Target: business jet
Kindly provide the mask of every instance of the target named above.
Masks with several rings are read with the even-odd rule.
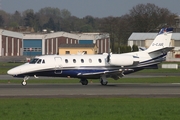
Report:
[[[158,68],[158,64],[165,60],[167,53],[175,47],[170,47],[170,44],[173,28],[162,28],[152,43],[149,48],[143,51],[133,52],[121,54],[116,54],[106,53],[99,55],[48,55],[40,56],[36,57],[29,62],[11,69],[7,72],[8,74],[13,76],[14,77],[21,77],[23,78],[22,85],[26,85],[29,77],[33,77],[38,78],[39,76],[58,77],[64,77],[79,78],[82,85],[86,85],[88,84],[88,80],[86,79],[99,79],[102,86],[103,85],[107,85],[108,81],[107,78],[112,78],[116,80],[128,74],[139,71],[145,69],[153,69]]]

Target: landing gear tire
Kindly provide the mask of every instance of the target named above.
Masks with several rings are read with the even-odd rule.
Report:
[[[88,85],[88,80],[86,79],[81,79],[80,81],[82,85]]]
[[[22,81],[21,85],[22,84],[24,87],[25,85],[26,87],[27,83],[26,81]]]
[[[104,86],[108,84],[107,80],[105,83],[102,79],[100,83],[102,83],[100,84]]]
[[[101,77],[100,80],[101,85],[106,86],[108,83],[106,76],[105,75]]]
[[[23,81],[20,83],[24,86],[28,85],[27,84],[27,82],[26,82],[29,78],[29,76],[25,76]]]

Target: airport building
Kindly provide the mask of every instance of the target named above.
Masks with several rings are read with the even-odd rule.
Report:
[[[61,44],[59,48],[59,53],[60,55],[71,54],[90,54],[88,55],[92,54],[90,55],[94,54],[97,54],[97,48],[95,44],[69,44],[71,45],[67,44]]]
[[[97,54],[102,53],[109,52],[110,48],[110,38],[108,33],[72,33],[64,32],[44,33],[28,33],[14,32],[6,30],[0,29],[0,56],[37,56],[42,55],[59,54],[63,53],[64,48],[62,50],[62,45],[66,46],[66,48],[68,44],[68,49],[74,51],[73,49],[77,50],[75,51],[82,51],[82,47],[84,45],[91,45],[89,46],[94,48],[92,53]],[[90,52],[84,52],[88,54]],[[78,46],[78,45],[82,45],[81,46]],[[75,54],[74,52],[72,53]]]

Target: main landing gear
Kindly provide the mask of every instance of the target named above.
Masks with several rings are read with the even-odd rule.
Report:
[[[88,80],[84,78],[83,77],[80,81],[82,85],[88,85]]]
[[[108,82],[106,76],[102,76],[100,79],[101,86],[102,84],[103,86],[108,84]]]
[[[100,79],[101,86],[102,84],[104,86],[108,84],[108,82],[106,76],[102,76]],[[81,78],[80,83],[83,85],[88,85],[88,80],[84,78]]]
[[[22,82],[21,83],[23,86],[27,85],[27,82],[26,82],[29,78],[29,76],[25,76]]]

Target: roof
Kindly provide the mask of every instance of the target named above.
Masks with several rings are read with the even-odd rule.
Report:
[[[132,33],[128,40],[130,41],[135,40],[140,40],[153,39],[151,40],[155,39],[156,35],[157,37],[157,33]],[[180,40],[180,33],[172,33],[172,39],[175,40]]]
[[[95,44],[62,44],[58,47],[65,48],[73,48],[71,47],[75,48],[79,47],[84,48],[85,47],[86,48],[90,48],[95,47]]]

